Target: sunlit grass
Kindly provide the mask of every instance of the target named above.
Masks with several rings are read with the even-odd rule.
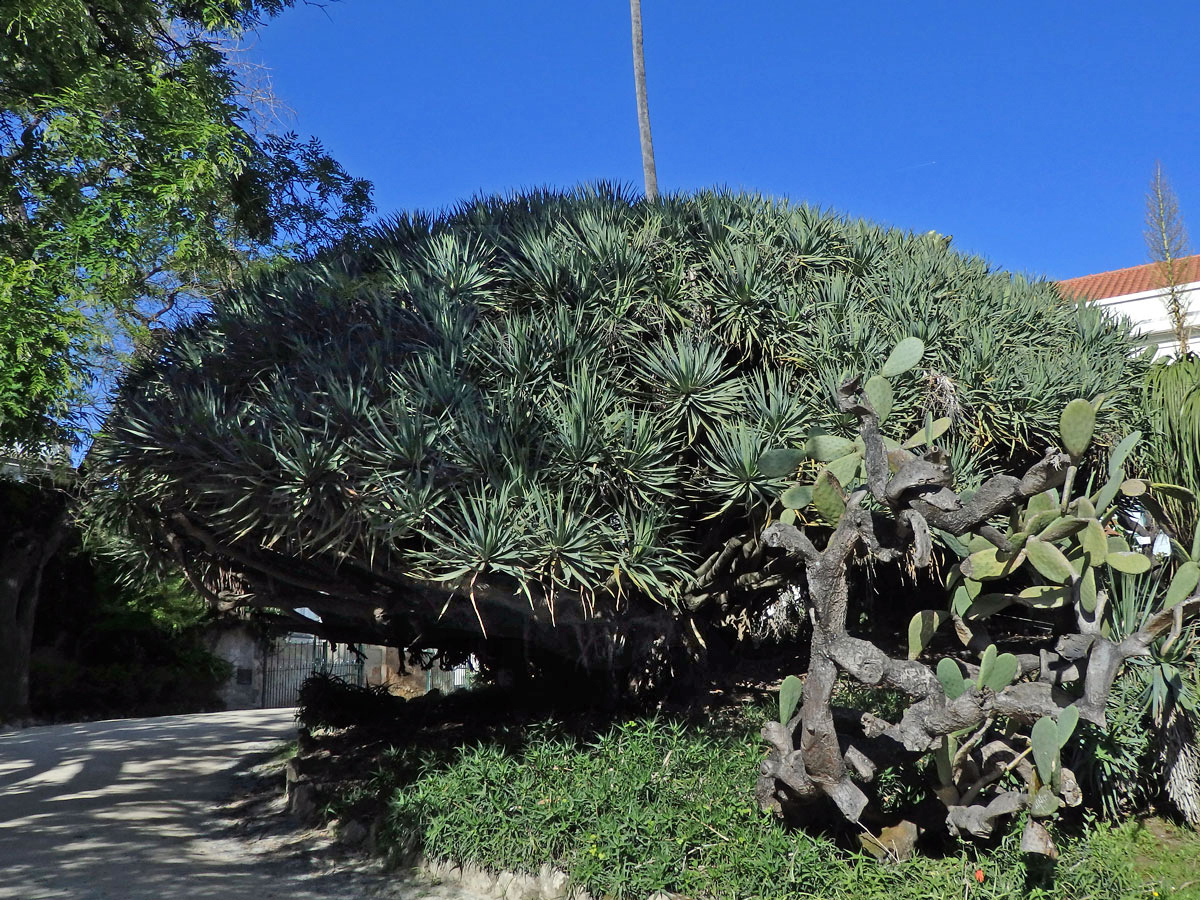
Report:
[[[1061,859],[1056,863],[1028,863],[1019,850],[1019,828],[990,850],[964,844],[939,857],[925,855],[890,866],[840,848],[830,838],[789,829],[758,809],[752,795],[760,748],[755,729],[746,721],[700,727],[659,719],[620,722],[591,742],[567,736],[550,723],[531,729],[517,748],[487,742],[432,755],[396,749],[382,759],[371,781],[358,789],[390,796],[385,840],[406,848],[420,847],[426,855],[503,869],[536,872],[542,862],[552,862],[595,896],[641,899],[662,890],[694,898],[788,898],[924,900],[1006,898],[1124,898],[1200,896],[1200,890],[1185,884],[1188,871],[1200,872],[1200,844],[1190,832],[1173,831],[1177,845],[1187,847],[1192,863],[1177,862],[1179,854],[1149,854],[1145,826],[1094,826],[1081,837],[1060,836]]]

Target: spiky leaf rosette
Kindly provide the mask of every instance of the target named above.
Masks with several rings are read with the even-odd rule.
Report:
[[[954,419],[952,453],[962,476],[1040,451],[1058,429],[1057,412],[1073,396],[1107,395],[1096,431],[1112,431],[1134,376],[1127,327],[1061,301],[1052,286],[992,270],[981,260],[953,252],[939,239],[895,231],[758,196],[706,193],[648,203],[604,186],[472,201],[442,216],[405,215],[380,228],[367,250],[317,261],[249,283],[167,341],[160,355],[130,371],[92,464],[110,526],[122,528],[152,555],[241,575],[241,591],[212,591],[215,597],[285,609],[307,606],[333,621],[428,637],[453,625],[498,633],[523,616],[555,620],[628,615],[632,607],[727,611],[758,591],[777,586],[754,539],[788,478],[758,469],[764,450],[802,444],[813,428],[850,437],[852,422],[829,409],[830,392],[850,373],[876,370],[900,338],[919,337],[928,349],[918,367],[891,378],[886,432],[902,440],[929,420]],[[731,539],[749,542],[741,551],[723,554]]]

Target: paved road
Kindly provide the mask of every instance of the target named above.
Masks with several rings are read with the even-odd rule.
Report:
[[[366,878],[344,871],[325,871],[294,857],[256,853],[213,814],[215,807],[231,790],[234,772],[294,735],[292,710],[261,710],[50,726],[0,734],[0,900],[262,900],[287,897],[291,900],[353,900],[367,896],[428,898],[452,896],[448,891],[400,885],[392,878]]]

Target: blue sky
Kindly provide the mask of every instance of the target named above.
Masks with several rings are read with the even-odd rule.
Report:
[[[909,229],[954,234],[955,246],[1021,272],[1064,278],[1145,262],[1142,229],[1144,196],[1155,159],[1161,159],[1200,240],[1200,131],[1193,88],[1200,82],[1200,5],[1188,2],[861,2],[643,0],[649,95],[660,185],[666,191],[724,185],[775,194]],[[318,135],[350,171],[374,181],[380,212],[446,206],[472,194],[603,179],[641,184],[626,0],[438,0],[343,0],[323,8],[301,4],[266,26],[251,52],[271,69],[276,93],[295,112],[294,129]]]

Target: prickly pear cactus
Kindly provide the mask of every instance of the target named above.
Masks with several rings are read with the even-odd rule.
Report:
[[[1113,573],[1145,573],[1153,561],[1133,548],[1113,522],[1119,497],[1147,497],[1156,486],[1126,476],[1125,465],[1140,436],[1135,431],[1113,448],[1095,489],[1080,490],[1080,467],[1092,444],[1099,401],[1072,400],[1060,417],[1061,448],[1048,448],[1041,459],[1021,475],[997,474],[971,493],[957,493],[947,455],[937,444],[953,422],[931,417],[907,440],[892,440],[880,432],[891,406],[895,380],[919,366],[925,348],[918,338],[906,338],[895,347],[877,374],[845,382],[837,393],[838,408],[859,420],[855,439],[813,434],[803,447],[771,451],[760,460],[760,469],[775,476],[815,471],[813,480],[784,491],[780,518],[763,533],[764,542],[785,552],[808,583],[813,624],[810,665],[802,687],[789,679],[786,706],[797,713],[763,727],[772,751],[761,765],[758,796],[765,808],[797,808],[826,798],[850,821],[860,823],[870,801],[860,786],[897,753],[934,756],[948,830],[963,836],[988,837],[998,821],[1026,809],[1030,814],[1022,846],[1033,852],[1056,852],[1040,821],[1082,801],[1080,788],[1061,756],[1080,718],[1102,726],[1107,695],[1121,666],[1200,611],[1200,564],[1184,563],[1173,577],[1166,606],[1134,633],[1112,641],[1105,630],[1106,585]],[[918,612],[909,624],[907,659],[894,659],[870,641],[847,634],[848,568],[863,552],[885,563],[906,558],[917,566],[930,566],[936,539],[959,555],[946,580],[946,607]],[[1016,652],[1000,651],[988,631],[991,618],[1010,608],[1069,610],[1074,629],[1045,640],[1026,638]],[[908,694],[911,703],[896,722],[865,714],[856,722],[832,710],[833,685],[843,677]],[[931,667],[922,658],[949,628],[963,647],[956,659],[945,655]]]

